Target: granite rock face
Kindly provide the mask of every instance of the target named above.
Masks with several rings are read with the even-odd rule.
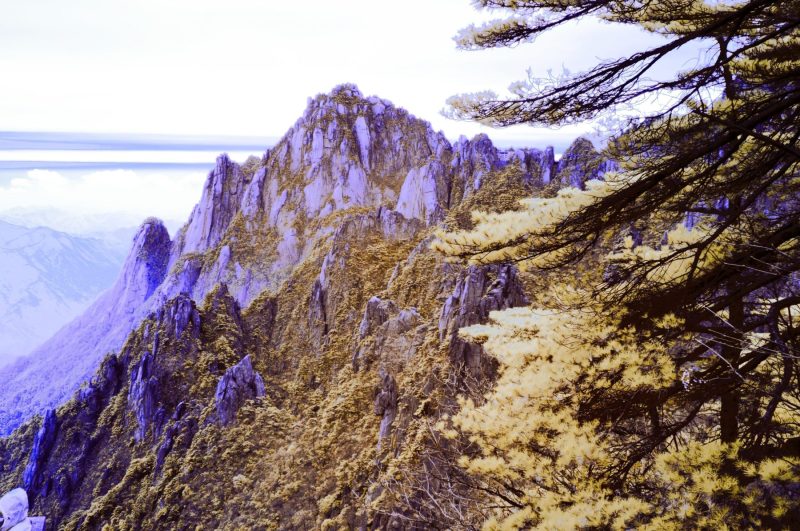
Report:
[[[354,351],[352,362],[354,370],[366,368],[376,361],[380,361],[384,365],[402,364],[411,360],[424,340],[428,327],[416,308],[399,309],[395,302],[374,296],[367,303],[358,331],[358,344]]]
[[[158,379],[154,373],[155,354],[149,351],[144,354],[132,373],[131,378],[128,397],[128,403],[135,415],[138,426],[134,436],[137,442],[144,439],[155,415],[158,402],[159,384]]]
[[[243,358],[238,364],[228,369],[218,383],[215,394],[216,408],[219,422],[223,427],[235,422],[237,412],[246,401],[265,396],[265,386],[261,375],[253,369],[252,363],[249,355]]]
[[[89,422],[99,414],[110,398],[118,391],[122,384],[122,375],[126,368],[117,356],[112,355],[105,359],[96,373],[86,386],[77,392],[77,401],[80,406],[80,415],[84,421]]]
[[[320,346],[323,344],[328,332],[328,326],[326,296],[326,291],[322,284],[322,280],[318,278],[313,284],[309,304],[309,309],[308,320],[311,344]]]
[[[191,329],[193,337],[197,337],[200,327],[200,315],[193,300],[184,293],[172,299],[168,305],[160,307],[156,313],[156,320],[165,322],[167,332],[176,338],[181,337],[185,330]]]
[[[33,446],[29,460],[23,474],[23,486],[27,492],[34,494],[39,492],[43,484],[42,469],[43,463],[47,460],[56,438],[58,427],[58,423],[56,413],[54,409],[48,409],[45,413],[42,425],[35,436]]]
[[[176,244],[172,250],[173,256],[172,263],[178,257],[184,254],[194,252],[201,252],[213,247],[220,242],[233,217],[238,210],[246,187],[249,181],[239,165],[230,160],[227,154],[222,154],[216,160],[215,166],[207,178],[200,201],[195,207],[181,233],[180,239],[176,240]]]
[[[410,219],[419,219],[428,224],[433,224],[443,219],[449,205],[450,185],[450,178],[446,171],[446,167],[439,161],[432,161],[419,168],[415,168],[408,172],[402,186],[396,207],[397,212]]]
[[[449,351],[451,362],[464,367],[477,376],[491,368],[486,366],[481,345],[467,342],[457,336],[460,328],[488,321],[489,313],[497,310],[526,305],[527,299],[515,267],[510,265],[492,265],[490,266],[471,266],[461,274],[452,293],[446,300],[442,308],[439,320],[439,333],[442,341],[449,340]]]
[[[600,179],[606,172],[616,170],[616,165],[598,153],[591,142],[583,137],[579,137],[571,144],[558,161],[555,180],[562,186],[571,186],[581,189],[585,189],[585,181],[593,179]]]
[[[149,300],[166,277],[171,246],[169,234],[163,223],[158,219],[150,218],[142,224],[133,240],[131,250],[124,264],[118,280],[108,293],[101,297],[88,313],[93,316],[92,309],[101,310],[100,304],[104,303],[101,308],[106,311],[108,306],[112,306],[111,313],[108,317],[113,323],[125,315],[134,314],[136,310]]]
[[[396,314],[398,310],[396,304],[390,300],[382,300],[379,296],[374,296],[368,301],[359,329],[359,337],[362,339],[375,332],[378,327],[388,321],[391,315]]]
[[[186,450],[189,446],[199,427],[197,420],[195,416],[187,415],[187,404],[184,402],[180,402],[175,409],[168,425],[165,429],[163,439],[156,452],[156,460],[154,470],[154,476],[158,477],[163,468],[167,456],[174,450]]]
[[[169,383],[172,377],[168,360],[161,360],[160,352],[165,344],[170,345],[172,354],[181,353],[188,356],[195,351],[195,343],[199,336],[201,324],[200,314],[194,302],[184,294],[172,300],[148,317],[155,323],[152,333],[148,336],[148,348],[142,353],[137,362],[131,365],[127,400],[128,407],[134,414],[137,424],[134,434],[134,441],[139,442],[145,440],[149,432],[152,436],[152,440],[157,440],[167,420],[168,410],[172,410],[179,398],[170,396]],[[233,313],[234,319],[238,319],[238,309],[222,285],[215,293],[210,305],[213,311],[218,311],[220,307],[227,304],[234,307],[230,310],[225,305],[225,310]],[[122,361],[117,363],[123,366],[118,369],[121,373],[135,356],[135,352],[126,350]]]
[[[375,415],[380,416],[381,420],[378,435],[378,450],[381,450],[381,442],[390,435],[392,425],[396,417],[398,412],[399,390],[395,378],[387,372],[383,371],[379,374],[379,383],[374,402],[374,411]]]

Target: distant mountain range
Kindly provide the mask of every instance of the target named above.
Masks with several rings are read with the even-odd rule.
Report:
[[[43,227],[31,228],[0,221],[0,320],[0,365],[26,354],[53,334],[66,323],[84,311],[93,300],[113,283],[119,272],[124,256],[124,247],[94,238],[75,236]]]
[[[142,221],[142,216],[129,212],[103,212],[81,214],[54,208],[17,207],[0,211],[0,221],[23,227],[33,228],[40,227],[47,227],[57,231],[92,239],[100,240],[113,248],[115,252],[121,256],[120,264],[129,251],[131,241]],[[183,224],[183,220],[164,219],[164,223],[173,234]]]

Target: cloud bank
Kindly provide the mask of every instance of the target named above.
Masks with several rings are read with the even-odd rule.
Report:
[[[55,229],[76,232],[109,231],[137,224],[148,216],[154,216],[167,220],[185,220],[199,199],[205,178],[205,172],[165,171],[104,170],[71,175],[59,171],[36,169],[28,171],[24,176],[13,178],[0,187],[0,213],[28,213],[27,219],[52,226],[46,213],[58,213],[61,219],[102,219],[103,226],[92,227],[90,222],[84,226],[54,226]],[[50,220],[58,220],[59,216],[50,216]]]

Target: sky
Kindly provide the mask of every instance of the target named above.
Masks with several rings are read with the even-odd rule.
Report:
[[[358,0],[283,2],[256,0],[24,0],[0,0],[0,185],[0,218],[4,211],[24,212],[50,208],[75,215],[126,211],[133,217],[185,218],[200,195],[202,181],[218,152],[229,151],[237,158],[259,152],[287,130],[303,112],[308,98],[344,82],[355,82],[365,95],[379,95],[431,122],[451,139],[486,132],[500,145],[544,147],[553,144],[559,152],[575,137],[592,129],[589,125],[556,130],[525,127],[491,130],[473,123],[451,121],[439,114],[449,95],[491,89],[502,93],[511,82],[524,78],[529,67],[536,76],[562,70],[581,71],[601,60],[619,57],[658,38],[636,29],[589,20],[545,34],[535,43],[514,48],[474,52],[457,51],[452,38],[464,26],[497,16],[476,11],[468,0],[410,0],[395,2]],[[693,59],[691,51],[666,65],[667,69],[685,68]],[[129,223],[122,215],[118,224]],[[158,197],[168,193],[171,201]]]

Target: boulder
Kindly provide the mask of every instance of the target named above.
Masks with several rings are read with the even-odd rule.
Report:
[[[30,524],[27,517],[29,506],[28,497],[26,491],[21,488],[16,488],[5,494],[0,500],[0,513],[2,513],[3,519],[1,530],[4,531],[12,529],[19,531],[30,530]]]

